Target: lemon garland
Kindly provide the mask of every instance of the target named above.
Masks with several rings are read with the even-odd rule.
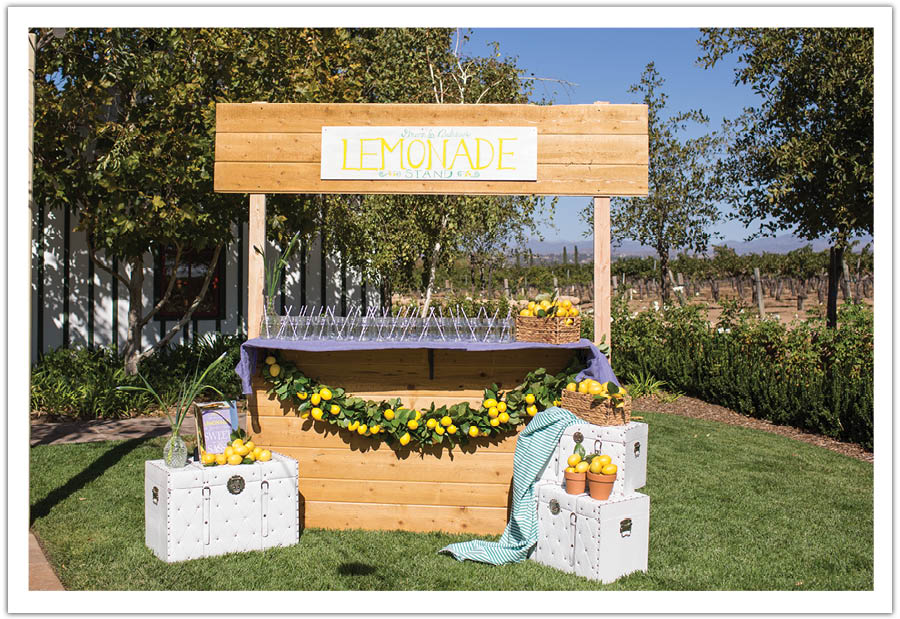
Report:
[[[576,359],[558,375],[549,375],[544,367],[530,372],[522,384],[511,390],[501,391],[495,383],[484,390],[484,400],[479,408],[473,409],[467,401],[435,408],[433,401],[429,409],[421,411],[404,407],[399,398],[377,402],[351,396],[342,388],[325,385],[308,377],[294,365],[273,352],[265,358],[262,374],[271,387],[267,392],[279,400],[292,402],[301,418],[312,418],[364,436],[374,437],[402,447],[412,444],[421,447],[443,444],[464,444],[473,438],[510,435],[540,410],[559,404],[560,393],[585,366]]]

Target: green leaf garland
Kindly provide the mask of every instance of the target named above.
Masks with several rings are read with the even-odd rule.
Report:
[[[264,359],[262,375],[270,386],[267,393],[281,401],[291,402],[297,415],[305,419],[310,417],[360,435],[380,439],[394,446],[423,448],[435,445],[453,446],[468,443],[472,438],[495,437],[514,434],[533,414],[529,412],[528,394],[533,396],[533,413],[558,404],[561,391],[586,366],[576,358],[558,375],[550,375],[545,368],[539,368],[529,373],[522,384],[508,391],[502,391],[496,383],[485,388],[482,405],[474,410],[467,401],[436,407],[432,401],[430,408],[418,410],[404,407],[399,397],[378,402],[351,396],[343,388],[326,385],[310,378],[292,363],[284,359],[276,352],[271,352]],[[497,401],[496,409],[485,408],[484,401]],[[473,428],[477,428],[477,434],[472,437]],[[326,401],[322,395],[331,395]]]

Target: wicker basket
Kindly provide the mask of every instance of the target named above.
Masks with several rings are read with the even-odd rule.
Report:
[[[632,398],[626,394],[624,398],[624,404],[616,409],[612,400],[597,400],[590,394],[563,390],[560,407],[570,411],[591,424],[602,426],[609,426],[624,425],[630,422],[631,416]]]
[[[571,325],[566,324],[567,317],[548,317],[516,316],[516,341],[558,344],[576,342],[580,341],[581,323],[581,316],[569,317],[573,321]]]

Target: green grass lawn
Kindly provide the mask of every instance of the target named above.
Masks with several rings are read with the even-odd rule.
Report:
[[[295,547],[211,558],[170,565],[158,560],[144,545],[143,500],[143,461],[160,457],[163,439],[140,440],[36,447],[31,449],[31,521],[66,589],[101,590],[625,590],[862,590],[873,588],[873,465],[784,437],[728,425],[660,414],[642,413],[650,428],[648,485],[641,491],[651,496],[649,570],[605,585],[528,562],[499,567],[455,560],[435,552],[448,543],[467,540],[472,536],[429,533],[305,530]]]

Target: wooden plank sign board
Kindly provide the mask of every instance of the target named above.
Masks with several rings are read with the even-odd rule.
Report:
[[[321,163],[321,179],[416,180],[420,179],[473,181],[478,180],[516,180],[535,181],[537,177],[537,134],[534,127],[336,127],[324,126],[322,130]]]
[[[216,108],[215,191],[258,194],[281,193],[503,195],[542,195],[621,196],[646,195],[648,185],[648,121],[646,105],[589,104],[552,106],[500,104],[363,104],[219,103]],[[533,176],[501,176],[498,151],[479,177],[459,175],[435,178],[421,174],[424,149],[413,137],[403,144],[405,168],[399,168],[400,176],[378,175],[382,170],[348,169],[380,167],[381,142],[369,142],[363,145],[347,143],[347,170],[334,170],[344,162],[342,137],[337,133],[336,151],[322,151],[323,142],[336,128],[354,128],[358,137],[365,137],[363,130],[393,128],[397,137],[405,130],[435,131],[464,128],[474,134],[458,157],[459,142],[447,144],[453,171],[477,168],[486,162],[490,149],[482,144],[481,161],[472,150],[476,131],[485,131],[483,139],[529,128],[536,137],[535,164],[520,162]],[[385,156],[399,166],[400,150],[396,137],[386,137]],[[526,153],[517,147],[525,142],[521,137],[517,142],[504,142],[504,152]],[[443,155],[443,142],[431,151],[432,164]]]

